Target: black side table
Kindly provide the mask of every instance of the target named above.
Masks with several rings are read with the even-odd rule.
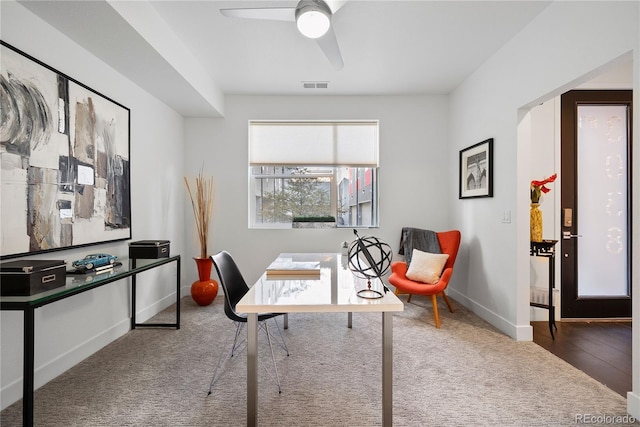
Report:
[[[557,327],[555,321],[555,309],[553,299],[553,291],[555,288],[555,246],[558,240],[544,240],[540,242],[530,241],[530,256],[541,257],[548,258],[549,275],[548,280],[549,291],[548,292],[548,304],[545,304],[530,302],[530,306],[546,309],[549,311],[549,328],[552,338],[555,339],[554,332],[554,327],[557,332]]]

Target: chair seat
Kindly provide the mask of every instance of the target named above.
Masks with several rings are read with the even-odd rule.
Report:
[[[406,293],[421,295],[429,295],[441,293],[446,288],[449,278],[453,272],[453,268],[448,268],[444,270],[439,281],[434,284],[430,284],[414,281],[406,277],[407,267],[406,263],[403,261],[397,261],[392,264],[392,273],[389,278],[389,282],[397,288],[399,288]]]

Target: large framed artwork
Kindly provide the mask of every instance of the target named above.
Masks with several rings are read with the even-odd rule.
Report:
[[[459,158],[459,198],[493,197],[493,138],[490,138],[460,151]]]
[[[0,159],[1,163],[0,176],[0,259],[127,239],[131,238],[130,164],[130,110],[122,105],[50,67],[0,40]]]

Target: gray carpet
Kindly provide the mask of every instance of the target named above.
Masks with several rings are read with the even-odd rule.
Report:
[[[575,426],[577,413],[616,417],[626,415],[626,400],[619,395],[531,342],[515,342],[454,302],[456,313],[450,313],[441,307],[442,329],[435,329],[429,300],[415,296],[403,313],[394,314],[394,395],[393,418],[395,426]],[[46,426],[241,426],[246,424],[246,358],[243,353],[230,361],[211,395],[207,396],[208,387],[221,347],[232,332],[233,325],[223,314],[223,296],[219,295],[211,306],[199,307],[188,297],[182,299],[182,327],[179,331],[168,329],[138,329],[127,334],[36,391],[35,396],[35,425]],[[282,395],[260,367],[259,424],[266,426],[375,426],[381,424],[381,316],[377,314],[353,314],[353,330],[346,327],[346,314],[292,314],[289,318],[289,329],[284,332],[291,354],[288,358],[280,348],[274,348],[282,382]],[[21,425],[21,400],[0,413],[0,426]],[[173,321],[174,309],[170,307],[151,321]],[[271,359],[263,352],[260,362],[267,366]]]

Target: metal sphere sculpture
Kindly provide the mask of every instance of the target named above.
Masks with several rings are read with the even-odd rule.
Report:
[[[371,289],[371,278],[381,278],[389,269],[391,265],[393,254],[391,247],[383,241],[373,236],[359,237],[355,229],[354,234],[358,237],[350,245],[348,251],[349,268],[357,276],[367,279],[368,289],[358,291],[358,295],[367,298],[379,298],[383,296],[381,292]],[[387,292],[387,287],[383,284],[384,291]]]

